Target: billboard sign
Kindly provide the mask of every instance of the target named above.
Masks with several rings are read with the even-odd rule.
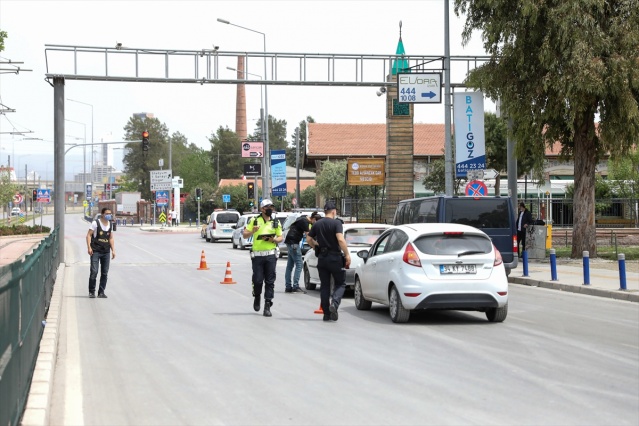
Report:
[[[241,153],[242,158],[260,158],[264,156],[263,142],[247,141],[242,142],[242,148]]]
[[[286,177],[286,150],[271,150],[271,168],[272,196],[287,196]]]
[[[381,159],[349,159],[347,165],[348,184],[354,186],[371,186],[384,185],[385,179],[385,161],[382,157]]]
[[[482,170],[486,168],[485,140],[484,129],[484,105],[482,92],[454,93],[454,106],[453,110],[454,116],[456,170],[455,171],[457,178],[463,178],[467,177],[467,171]]]

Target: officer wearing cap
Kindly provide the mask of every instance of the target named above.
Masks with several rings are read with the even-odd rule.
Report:
[[[337,213],[336,206],[333,202],[327,202],[324,207],[325,217],[315,223],[307,235],[307,242],[315,251],[318,258],[317,268],[321,284],[320,292],[321,296],[321,306],[324,313],[323,321],[338,321],[338,309],[345,290],[345,269],[350,267],[351,260],[347,245],[343,235],[343,229],[342,222],[336,218]],[[331,276],[335,286],[332,296],[330,286]]]
[[[282,241],[282,234],[281,227],[278,220],[272,218],[274,205],[270,199],[264,199],[260,204],[261,214],[250,221],[243,232],[243,238],[253,237],[253,242],[251,251],[252,267],[252,280],[254,301],[253,308],[257,313],[260,309],[260,304],[263,284],[265,284],[264,297],[265,301],[263,315],[267,317],[272,316],[270,309],[273,304],[272,300],[274,297],[274,285],[276,278],[276,261],[277,263],[276,250],[277,244]]]

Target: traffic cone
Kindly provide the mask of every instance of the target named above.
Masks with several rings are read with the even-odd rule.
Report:
[[[209,269],[206,262],[204,250],[202,250],[201,255],[200,265],[199,268],[196,269],[200,270],[209,270]]]
[[[235,280],[234,282],[231,275],[231,266],[230,261],[227,261],[227,263],[225,275],[224,280],[219,283],[222,284],[236,284]]]
[[[315,314],[324,314],[324,312],[322,308],[321,303],[320,304],[319,309],[314,311]]]

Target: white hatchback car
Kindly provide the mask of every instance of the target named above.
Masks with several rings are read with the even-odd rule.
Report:
[[[345,279],[347,288],[353,288],[355,280],[355,270],[358,265],[364,263],[362,259],[356,255],[357,252],[370,247],[384,231],[393,227],[392,225],[380,224],[355,223],[353,224],[343,224],[343,233],[351,258],[351,266],[346,270]],[[314,290],[316,286],[321,284],[317,267],[318,260],[315,254],[314,250],[308,250],[305,254],[303,260],[303,272],[305,288],[309,290]],[[331,287],[334,285],[331,279]]]
[[[373,302],[389,305],[392,322],[400,323],[408,321],[411,311],[428,309],[469,310],[485,312],[488,320],[492,322],[501,322],[506,319],[508,308],[508,282],[501,255],[484,232],[473,227],[456,224],[443,224],[419,223],[398,226],[385,232],[369,249],[356,253],[365,261],[356,268],[354,300],[357,310],[369,310]]]
[[[242,236],[243,232],[250,220],[251,220],[258,215],[257,213],[243,214],[234,226],[233,224],[233,231],[231,239],[232,243],[233,249],[239,248],[241,250],[252,247],[253,240],[253,236],[251,236],[247,239]]]

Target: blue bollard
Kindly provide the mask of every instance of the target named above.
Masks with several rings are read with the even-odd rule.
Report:
[[[523,249],[522,253],[523,273],[523,277],[529,277],[528,270],[528,260],[527,251]]]
[[[625,258],[625,254],[619,252],[618,257],[619,270],[620,282],[620,290],[627,290],[626,281],[626,275]]]
[[[196,220],[196,227],[199,227],[200,226],[200,222],[198,217]]]
[[[556,253],[555,249],[550,249],[550,256],[551,276],[551,281],[556,281],[558,280],[557,275],[556,254]]]
[[[583,285],[590,285],[589,261],[589,252],[584,250],[583,255],[583,267],[584,281]]]
[[[189,227],[193,226],[192,225],[192,218],[189,218]]]

